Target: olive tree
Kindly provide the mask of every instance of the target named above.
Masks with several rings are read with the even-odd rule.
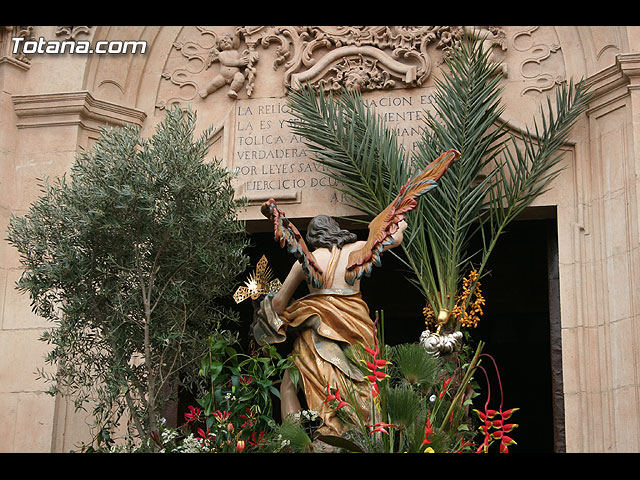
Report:
[[[15,287],[31,296],[33,311],[54,324],[41,338],[53,347],[44,361],[56,368],[40,369],[40,374],[52,384],[49,393],[69,395],[80,409],[91,403],[98,427],[118,425],[126,412],[133,437],[153,437],[161,410],[178,386],[194,386],[202,356],[208,351],[207,339],[222,324],[237,320],[237,313],[224,301],[232,292],[238,275],[246,270],[249,258],[243,253],[248,243],[243,224],[238,219],[231,174],[215,159],[206,159],[211,128],[195,138],[196,114],[173,106],[150,138],[142,138],[138,127],[132,126],[105,129],[91,151],[80,152],[69,172],[51,182],[42,180],[43,194],[23,216],[10,218],[8,241],[18,249],[24,272]]]

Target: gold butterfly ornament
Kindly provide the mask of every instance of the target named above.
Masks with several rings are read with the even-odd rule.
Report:
[[[256,300],[262,295],[276,292],[282,287],[280,280],[274,277],[273,273],[268,264],[267,258],[263,255],[257,264],[255,273],[250,274],[243,286],[239,286],[233,296],[234,299],[237,304],[249,298]]]

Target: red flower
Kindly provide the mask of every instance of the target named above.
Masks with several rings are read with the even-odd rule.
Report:
[[[379,397],[379,388],[376,382],[372,386],[372,396],[375,400],[376,399]]]
[[[502,430],[506,433],[508,433],[518,426],[518,424],[503,424],[502,426]]]
[[[242,440],[238,440],[236,446],[236,450],[237,452],[241,452],[244,451],[245,447],[245,442]]]
[[[251,441],[250,439],[249,444],[255,447],[262,448],[264,448],[263,442],[263,438],[265,433],[266,432],[262,431],[259,434],[258,438],[256,440],[256,435],[254,431],[251,436]]]
[[[366,377],[371,383],[375,383],[378,381],[376,380],[381,380],[389,376],[384,372],[380,371],[376,371],[371,374],[372,375],[367,375]]]
[[[192,406],[188,406],[189,412],[185,413],[184,416],[186,421],[188,422],[195,421],[199,419],[201,413],[201,409]]]
[[[231,416],[232,412],[228,411],[224,411],[222,412],[218,410],[212,414],[217,419],[219,423],[224,423]]]
[[[452,376],[451,378],[444,380],[443,381],[443,385],[442,390],[439,396],[440,399],[445,395],[449,384],[453,378]]]
[[[516,444],[515,440],[504,434],[510,432],[518,426],[517,424],[505,424],[504,420],[510,417],[519,408],[514,408],[506,411],[485,409],[485,412],[474,410],[478,416],[484,423],[478,428],[484,436],[484,440],[477,450],[477,453],[484,452],[486,453],[492,440],[500,440],[499,449],[500,453],[508,453],[508,445]],[[492,420],[496,416],[501,417]]]
[[[366,352],[370,354],[374,359],[376,358],[379,351],[378,349],[374,350],[367,346],[363,344],[362,345]]]
[[[340,393],[338,388],[335,389],[335,393],[333,394],[330,393],[330,387],[328,384],[327,389],[327,397],[325,401],[322,403],[327,403],[331,401],[336,400],[338,401],[338,405],[336,406],[335,410],[337,410],[343,407],[348,404],[348,403],[342,400]]]
[[[252,376],[239,376],[239,380],[240,384],[245,385],[245,386],[250,384],[253,381]]]
[[[204,442],[210,440],[215,440],[216,436],[215,435],[210,433],[209,429],[208,428],[206,432],[201,428],[197,428],[197,432],[200,438],[199,438],[202,444],[206,443]]]
[[[457,453],[461,453],[465,447],[473,447],[476,445],[470,441],[467,442],[464,438],[462,440],[461,438],[460,449],[455,452]]]
[[[240,415],[241,418],[245,418],[246,420],[240,427],[240,428],[244,428],[246,426],[253,426],[255,420],[255,418],[256,420],[254,412],[253,414],[250,408],[246,408],[247,415]]]
[[[381,432],[387,434],[388,434],[388,432],[385,428],[392,427],[396,427],[396,425],[382,422],[379,422],[373,425],[368,425],[369,428],[375,428],[369,433]]]
[[[421,445],[422,446],[427,445],[425,444],[433,443],[431,442],[433,441],[428,438],[430,434],[434,434],[435,433],[431,426],[430,419],[428,415],[425,424],[425,432],[424,439]]]
[[[505,420],[509,419],[514,412],[520,409],[518,408],[514,408],[501,412],[500,411],[502,419]],[[491,411],[497,414],[498,412],[494,410]]]

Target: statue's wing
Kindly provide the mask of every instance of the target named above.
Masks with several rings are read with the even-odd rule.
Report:
[[[284,213],[278,207],[275,200],[271,199],[263,204],[261,211],[263,215],[272,221],[274,228],[274,238],[280,244],[281,248],[286,248],[289,253],[292,253],[301,264],[307,278],[307,282],[315,288],[322,288],[323,284],[323,272],[317,264],[299,231],[286,217]]]
[[[461,154],[455,149],[450,149],[432,162],[414,178],[409,180],[401,189],[396,198],[378,215],[372,221],[369,225],[369,233],[368,238],[362,249],[351,251],[345,276],[345,280],[352,285],[364,275],[369,276],[373,266],[380,266],[381,262],[380,258],[385,246],[389,245],[394,242],[392,236],[398,229],[398,224],[405,218],[405,214],[417,207],[417,198],[436,186],[437,182],[451,165]]]

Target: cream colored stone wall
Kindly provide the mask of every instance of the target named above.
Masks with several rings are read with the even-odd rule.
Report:
[[[237,172],[236,189],[252,202],[242,215],[248,221],[260,220],[259,203],[274,196],[291,218],[311,217],[320,210],[337,215],[353,213],[336,193],[324,171],[315,164],[302,144],[283,124],[289,118],[285,96],[288,88],[307,81],[331,87],[361,83],[366,101],[381,114],[409,150],[439,71],[437,66],[457,29],[453,27],[270,27],[123,26],[75,27],[40,26],[32,27],[3,27],[0,57],[0,226],[5,232],[10,213],[23,214],[39,194],[36,177],[60,175],[70,167],[76,153],[97,139],[100,125],[138,124],[146,136],[152,133],[168,105],[176,102],[197,110],[199,128],[215,127],[211,153]],[[564,149],[563,172],[536,204],[557,206],[567,452],[640,452],[640,320],[637,294],[640,269],[639,235],[640,111],[638,81],[640,70],[640,29],[636,27],[596,26],[483,27],[495,59],[504,65],[505,120],[515,130],[527,127],[544,99],[560,81],[589,78],[596,92],[588,113],[580,119]],[[30,313],[29,300],[12,288],[20,273],[17,253],[3,241],[0,245],[0,452],[65,452],[88,436],[86,415],[75,413],[65,399],[48,397],[33,372],[42,367],[46,346],[37,339],[47,324]],[[26,39],[107,41],[136,40],[147,42],[145,54],[12,54],[10,38],[24,34]],[[234,96],[227,85],[206,95],[201,94],[221,72],[235,73],[227,57],[248,58]],[[234,37],[230,49],[223,50],[225,33]],[[215,58],[208,57],[214,46],[224,53]]]

